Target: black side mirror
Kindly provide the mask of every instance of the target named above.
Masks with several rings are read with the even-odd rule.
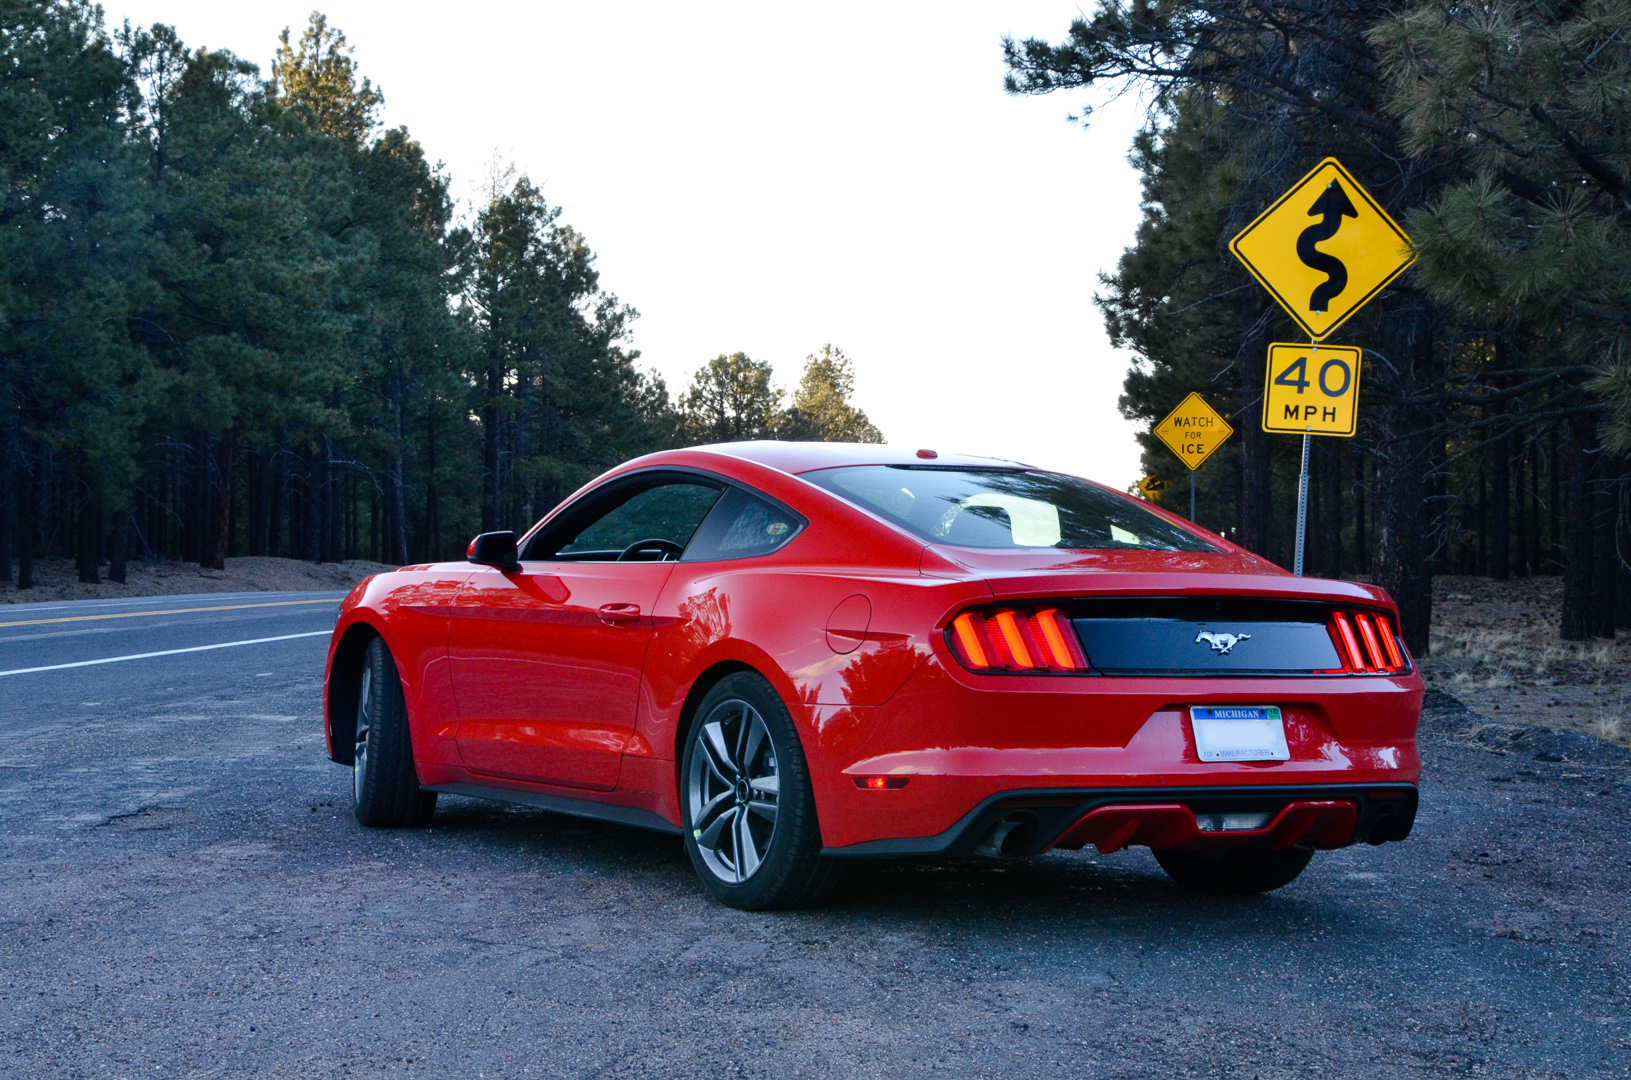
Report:
[[[517,538],[513,530],[480,534],[472,540],[467,550],[467,559],[470,563],[496,567],[507,572],[519,569]]]

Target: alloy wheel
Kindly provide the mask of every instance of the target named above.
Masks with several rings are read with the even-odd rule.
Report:
[[[747,701],[737,698],[719,703],[698,726],[688,777],[687,796],[692,834],[705,866],[722,882],[737,885],[750,879],[768,856],[776,829],[780,791],[780,776],[776,751],[770,732],[761,714]]]
[[[362,671],[358,691],[358,705],[354,728],[355,735],[353,769],[354,797],[358,801],[362,800],[367,763],[367,749],[372,713],[371,691],[372,673],[370,665],[365,664]]]

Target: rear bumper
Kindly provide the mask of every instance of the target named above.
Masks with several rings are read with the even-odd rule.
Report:
[[[1404,839],[1412,828],[1419,797],[1415,784],[1209,786],[1196,788],[1042,789],[1008,791],[989,796],[943,833],[929,837],[876,840],[823,849],[826,856],[849,858],[895,858],[921,856],[960,856],[1024,857],[1055,848],[1078,848],[1091,844],[1106,853],[1128,846],[1149,846],[1163,849],[1304,846],[1329,849],[1361,842],[1375,844]],[[1267,815],[1262,827],[1236,830],[1209,830],[1218,815]]]

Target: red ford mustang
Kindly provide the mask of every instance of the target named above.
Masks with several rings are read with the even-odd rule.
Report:
[[[659,453],[621,465],[584,488],[524,535],[485,533],[470,545],[468,562],[406,567],[365,580],[345,600],[330,648],[324,693],[330,758],[353,767],[355,814],[365,826],[424,825],[440,792],[487,797],[680,834],[703,883],[724,902],[747,909],[813,903],[826,896],[857,857],[1028,856],[1056,848],[1148,846],[1177,883],[1214,892],[1258,892],[1290,883],[1317,849],[1404,839],[1414,822],[1420,766],[1415,741],[1423,685],[1397,632],[1395,605],[1380,588],[1297,577],[1177,517],[1085,480],[998,460],[835,444],[746,443]]]

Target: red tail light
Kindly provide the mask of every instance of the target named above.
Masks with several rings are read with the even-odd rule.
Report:
[[[1088,670],[1088,662],[1073,628],[1059,608],[1047,608],[1034,611],[1005,607],[985,612],[966,612],[954,618],[947,635],[948,644],[959,661],[970,670],[985,672],[1079,672]]]
[[[1336,611],[1332,618],[1332,634],[1347,672],[1362,673],[1401,674],[1409,668],[1402,644],[1395,635],[1386,615],[1363,611]]]

